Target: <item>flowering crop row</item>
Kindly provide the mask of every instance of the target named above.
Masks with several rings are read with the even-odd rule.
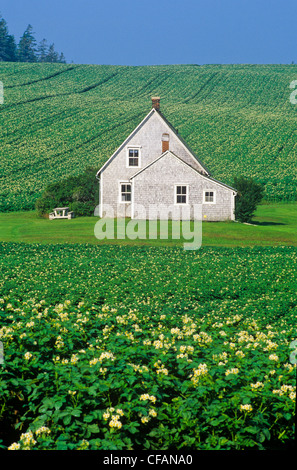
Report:
[[[2,446],[9,449],[183,449],[262,449],[275,448],[294,440],[296,367],[290,362],[290,344],[296,337],[296,289],[297,251],[293,248],[218,249],[204,248],[195,253],[170,248],[97,247],[85,245],[62,245],[48,246],[1,243],[0,339],[4,348],[4,364],[0,365],[1,407],[0,422]]]

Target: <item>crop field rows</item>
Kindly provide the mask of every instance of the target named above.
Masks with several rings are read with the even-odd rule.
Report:
[[[290,343],[296,339],[296,298],[297,250],[289,247],[237,248],[232,249],[203,247],[196,252],[188,252],[178,248],[161,248],[82,245],[52,245],[1,243],[0,272],[0,338],[4,351],[4,362],[0,366],[0,416],[2,448],[17,449],[157,449],[221,449],[225,450],[285,448],[294,441],[296,386],[296,367],[290,359]]]
[[[266,184],[266,198],[278,201],[296,199],[296,131],[297,109],[289,101],[291,91],[288,84],[296,78],[297,66],[276,65],[250,66],[246,65],[206,66],[152,66],[142,67],[51,64],[16,64],[0,63],[0,78],[4,86],[4,103],[0,108],[2,123],[0,131],[1,142],[0,177],[0,211],[34,209],[34,202],[48,183],[72,174],[80,174],[89,164],[99,168],[149,111],[151,95],[156,94],[161,95],[161,110],[216,178],[230,184],[234,175],[242,173]]]

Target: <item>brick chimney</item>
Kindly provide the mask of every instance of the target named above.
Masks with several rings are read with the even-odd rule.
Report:
[[[152,108],[155,108],[156,110],[160,110],[160,97],[153,97],[151,98],[152,100]]]
[[[169,150],[169,134],[167,133],[163,133],[162,138],[162,153],[163,153],[168,150]]]

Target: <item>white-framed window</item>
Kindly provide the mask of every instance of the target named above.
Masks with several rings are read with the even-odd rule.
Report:
[[[175,187],[175,204],[188,204],[188,195],[189,191],[188,189],[188,185],[184,185],[176,184]]]
[[[127,148],[127,167],[135,168],[139,168],[140,166],[140,157],[141,159],[140,151],[140,147],[132,147],[132,146]]]
[[[131,197],[132,191],[132,187],[131,183],[125,182],[121,182],[120,185],[120,202],[124,203],[128,203],[131,202],[132,198]]]
[[[216,201],[216,196],[215,191],[211,190],[205,190],[203,193],[203,203],[207,203],[214,204]]]

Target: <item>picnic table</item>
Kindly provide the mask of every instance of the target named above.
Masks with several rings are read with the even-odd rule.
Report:
[[[59,208],[54,208],[52,212],[49,214],[49,218],[50,220],[57,219],[70,219],[74,218],[74,213],[73,211],[69,211],[69,207],[57,207]]]

